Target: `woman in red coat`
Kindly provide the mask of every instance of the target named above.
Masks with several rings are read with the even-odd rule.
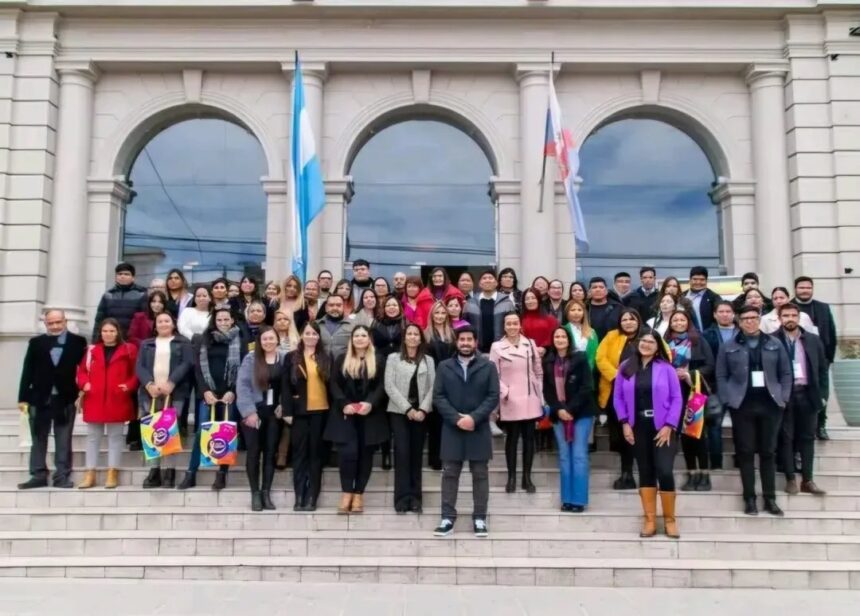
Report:
[[[155,317],[160,313],[168,310],[168,300],[166,295],[163,291],[156,290],[150,294],[147,306],[145,311],[140,311],[134,314],[128,330],[128,341],[139,348],[141,343],[145,340],[154,336],[154,325]]]
[[[119,324],[115,319],[107,318],[102,321],[99,332],[99,341],[90,347],[77,369],[77,384],[81,391],[83,418],[87,425],[86,474],[78,489],[94,488],[96,481],[96,467],[102,434],[107,431],[108,443],[108,468],[105,488],[112,489],[118,486],[118,469],[123,446],[123,424],[136,418],[136,410],[133,395],[139,385],[135,370],[138,349],[135,345],[124,341]]]
[[[403,313],[406,322],[415,323],[423,331],[428,326],[430,311],[434,302],[433,298],[428,289],[424,287],[423,283],[419,276],[409,276],[406,282],[404,295],[402,299]]]
[[[556,318],[542,312],[539,292],[535,289],[530,287],[524,291],[522,296],[523,310],[521,322],[523,335],[533,340],[537,346],[540,357],[544,355],[545,351],[552,343],[553,332],[559,325]]]

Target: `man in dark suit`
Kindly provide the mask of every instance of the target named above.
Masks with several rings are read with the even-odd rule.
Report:
[[[700,266],[695,266],[690,269],[689,288],[685,296],[693,305],[693,324],[700,333],[706,331],[714,321],[714,310],[716,305],[722,298],[716,293],[707,287],[709,274],[707,268]]]
[[[29,469],[31,477],[28,481],[17,485],[19,489],[48,487],[47,449],[49,436],[53,427],[55,443],[55,471],[53,475],[53,487],[72,488],[72,435],[76,411],[75,402],[77,398],[76,369],[86,353],[87,345],[85,338],[68,331],[66,319],[62,310],[47,310],[43,318],[47,333],[31,338],[24,360],[18,398],[19,411],[28,413],[33,443],[31,448]]]
[[[656,284],[656,271],[654,267],[649,266],[645,266],[640,269],[640,278],[641,286],[624,298],[623,302],[627,307],[634,308],[640,314],[643,322],[647,321],[650,317],[654,316],[659,293]]]

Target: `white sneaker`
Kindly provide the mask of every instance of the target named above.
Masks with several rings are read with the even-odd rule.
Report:
[[[482,519],[478,519],[473,521],[474,536],[483,538],[488,536],[488,530],[487,526],[486,521]]]
[[[434,536],[439,537],[445,537],[453,533],[454,528],[454,524],[451,520],[446,518],[447,519],[442,519],[438,527],[434,531]]]

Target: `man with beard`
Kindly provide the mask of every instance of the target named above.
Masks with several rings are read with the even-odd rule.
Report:
[[[393,285],[393,292],[398,300],[402,300],[404,293],[405,293],[407,276],[406,273],[398,271],[394,274],[392,279]]]
[[[319,287],[319,299],[321,302],[325,302],[331,293],[333,282],[333,275],[331,271],[327,270],[321,270],[318,275],[317,280]]]
[[[488,419],[499,403],[500,387],[498,373],[493,364],[486,358],[476,354],[477,338],[475,329],[469,325],[459,329],[456,335],[457,355],[440,363],[434,386],[434,406],[443,420],[440,457],[443,463],[442,482],[442,520],[433,533],[437,538],[452,534],[457,515],[456,505],[460,476],[464,461],[468,460],[473,484],[473,530],[476,537],[485,537],[489,534],[486,521],[489,490],[488,462],[492,457],[492,439]]]
[[[318,320],[322,340],[334,360],[339,356],[345,354],[352,331],[352,322],[344,317],[344,299],[337,295],[331,295],[325,303],[325,316]]]
[[[818,414],[825,404],[828,397],[829,385],[828,364],[823,344],[819,337],[802,329],[799,325],[800,312],[796,304],[788,303],[779,307],[779,316],[783,327],[775,335],[784,345],[792,365],[793,377],[793,389],[784,413],[780,436],[778,451],[786,477],[786,493],[791,494],[801,492],[819,495],[826,493],[813,482],[814,445]],[[802,479],[799,489],[795,477],[794,451],[796,446],[801,458]]]

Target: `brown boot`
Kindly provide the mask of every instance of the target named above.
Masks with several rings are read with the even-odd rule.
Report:
[[[663,512],[665,531],[666,536],[676,539],[680,537],[676,522],[675,513],[676,492],[660,492],[661,503]]]
[[[349,513],[352,505],[353,499],[353,494],[344,492],[342,495],[341,501],[338,507],[338,513],[343,514]]]
[[[96,483],[96,469],[87,469],[84,476],[82,482],[78,485],[78,489],[89,489],[95,487]]]
[[[107,475],[105,485],[105,489],[113,489],[117,488],[118,484],[118,469],[112,468],[107,469]]]
[[[656,528],[657,488],[652,487],[650,488],[640,488],[639,492],[644,514],[644,518],[640,537],[653,537],[656,533]]]
[[[363,494],[353,494],[351,509],[351,513],[363,513]]]

